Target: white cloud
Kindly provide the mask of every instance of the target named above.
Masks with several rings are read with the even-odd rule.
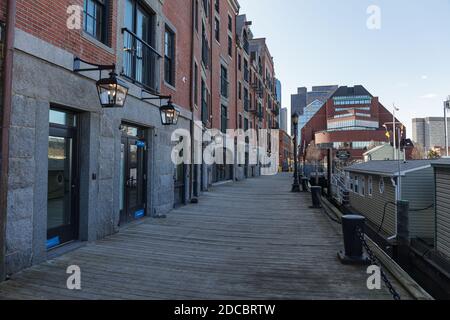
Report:
[[[437,94],[433,93],[428,93],[430,94],[426,94],[420,97],[420,98],[425,99],[433,99],[437,97]]]
[[[428,76],[426,75],[422,75],[421,78],[423,80],[427,80],[428,78]]]

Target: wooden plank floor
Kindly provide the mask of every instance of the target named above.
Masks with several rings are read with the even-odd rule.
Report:
[[[392,299],[383,284],[382,290],[370,291],[366,288],[367,275],[362,267],[340,265],[336,253],[342,246],[339,226],[335,225],[318,210],[309,209],[310,195],[290,193],[291,174],[281,174],[274,177],[263,177],[215,187],[201,197],[199,204],[182,207],[169,214],[167,219],[145,219],[122,230],[118,234],[85,246],[62,256],[14,275],[11,280],[0,284],[0,299]],[[74,264],[80,266],[82,273],[82,291],[71,291],[66,288],[66,267]],[[396,285],[404,299],[408,295]]]

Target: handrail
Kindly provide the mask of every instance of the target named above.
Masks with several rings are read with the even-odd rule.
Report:
[[[149,44],[143,40],[136,34],[128,29],[128,28],[125,27],[121,29],[122,33],[128,32],[126,33],[128,33],[141,43],[143,44],[160,58],[162,58],[162,55],[155,49]]]

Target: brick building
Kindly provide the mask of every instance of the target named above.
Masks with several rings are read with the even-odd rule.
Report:
[[[253,39],[249,22],[240,14],[238,1],[184,0],[58,0],[0,0],[0,24],[6,23],[13,44],[5,57],[13,57],[12,77],[1,79],[0,84],[11,82],[12,88],[1,101],[13,101],[2,107],[1,115],[8,115],[2,127],[2,168],[0,223],[0,273],[12,273],[45,260],[49,250],[56,254],[65,250],[65,245],[76,246],[82,242],[96,240],[119,231],[122,226],[144,216],[163,217],[175,206],[183,204],[207,190],[212,183],[223,180],[237,180],[259,175],[259,165],[228,163],[215,165],[183,163],[175,166],[171,158],[173,147],[186,138],[175,130],[181,129],[192,134],[197,127],[202,131],[212,128],[222,131],[239,128],[275,128],[278,104],[274,102],[274,65],[264,39]],[[116,76],[130,88],[123,108],[101,109],[95,82],[108,76],[109,70],[76,72],[75,58],[81,59],[80,68],[89,68],[89,63],[97,65],[115,65]],[[165,126],[161,124],[160,106],[168,103],[168,95],[180,114],[177,126]],[[8,8],[16,14],[7,17]],[[0,48],[5,43],[3,35],[0,39]],[[232,144],[227,149],[237,148]],[[189,151],[193,153],[193,142]]]
[[[280,167],[283,172],[288,171],[292,168],[294,159],[294,155],[293,154],[294,150],[293,141],[291,137],[286,131],[280,129],[279,134],[279,163]]]
[[[322,155],[325,156],[327,149],[340,150],[348,150],[351,156],[350,161],[359,160],[363,160],[363,155],[370,147],[388,142],[386,131],[390,132],[391,137],[393,137],[392,131],[393,127],[393,116],[379,101],[378,97],[374,97],[362,86],[349,87],[343,86],[337,89],[333,94],[304,126],[301,130],[301,140],[299,144],[301,149],[301,153],[305,154],[308,145],[314,141],[317,146],[323,150]],[[403,138],[406,138],[406,129],[403,132]],[[396,120],[398,128],[400,125],[400,121]],[[386,125],[387,129],[383,126]]]

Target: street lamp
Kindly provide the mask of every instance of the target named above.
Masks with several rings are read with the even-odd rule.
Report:
[[[109,78],[105,78],[98,80],[96,84],[101,106],[104,108],[124,107],[128,92],[129,88],[126,86],[125,82],[117,78],[117,74],[115,72],[111,72]]]
[[[163,99],[167,99],[167,104],[160,106],[160,112],[161,122],[163,126],[177,125],[180,113],[179,109],[174,106],[172,102],[172,98],[170,95],[166,96],[164,95],[160,95],[156,93],[147,91],[148,90],[142,90],[141,95],[141,100],[160,100],[160,104]],[[151,95],[148,97],[144,97],[145,94]]]
[[[76,57],[74,60],[74,66],[73,68],[76,73],[82,72],[95,71],[99,71],[99,79],[96,84],[100,103],[103,108],[109,108],[124,107],[125,103],[128,93],[129,88],[124,81],[118,79],[116,72],[116,68],[115,64],[109,65],[104,65],[96,64],[88,62]],[[110,70],[109,78],[101,78],[102,72],[106,70]],[[85,68],[81,68],[81,63],[89,65],[89,67]]]
[[[167,104],[161,107],[160,106],[160,111],[162,124],[166,126],[171,125],[177,125],[180,112],[173,105],[171,100],[169,100]]]
[[[448,100],[444,102],[444,118],[445,136],[445,143],[446,153],[446,157],[449,157],[449,150],[448,131],[448,126],[447,109],[449,109],[450,111],[450,96],[446,99]]]
[[[292,123],[294,127],[294,181],[292,187],[292,192],[300,192],[300,188],[298,176],[298,149],[297,151],[298,145],[297,137],[298,135],[298,130],[299,114],[295,112],[292,116]]]

